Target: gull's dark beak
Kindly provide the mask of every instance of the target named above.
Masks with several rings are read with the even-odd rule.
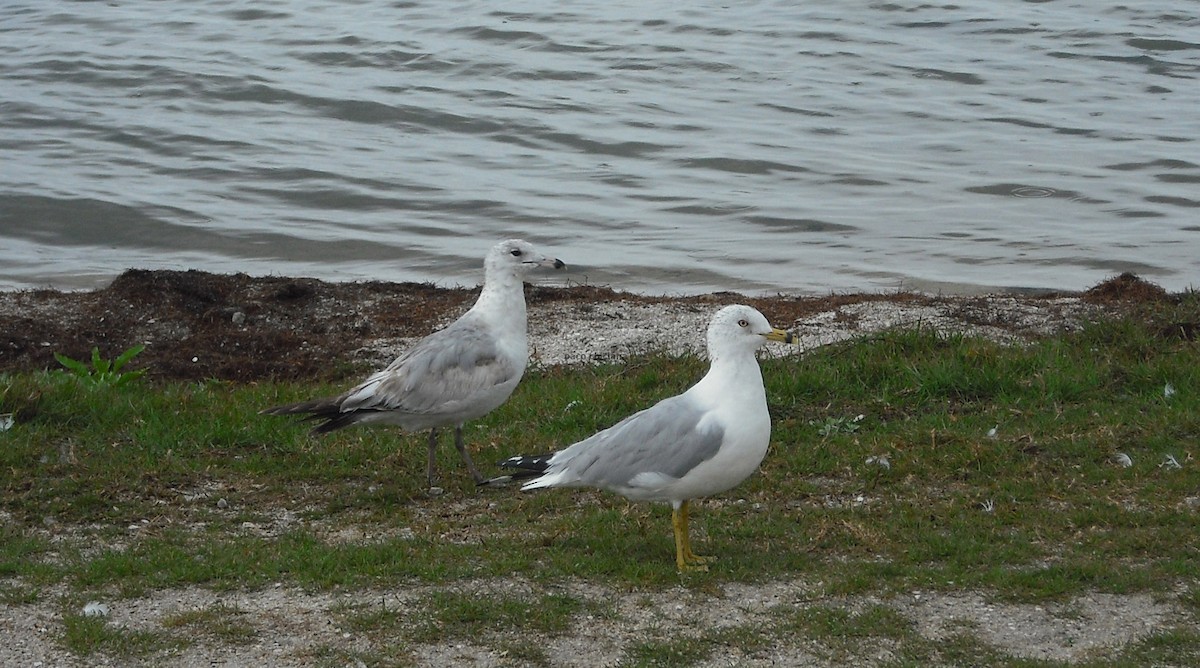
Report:
[[[535,261],[528,261],[527,264],[533,264],[539,267],[552,267],[555,269],[562,269],[566,267],[565,263],[556,258],[543,258]]]

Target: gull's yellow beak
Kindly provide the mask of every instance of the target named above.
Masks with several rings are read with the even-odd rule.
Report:
[[[773,328],[771,332],[764,335],[768,340],[786,343],[789,344],[798,343],[797,338],[792,333]]]

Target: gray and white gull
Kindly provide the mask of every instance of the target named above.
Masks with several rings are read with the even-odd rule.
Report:
[[[522,486],[523,490],[552,487],[593,487],[608,490],[638,501],[663,501],[671,503],[678,570],[706,570],[709,559],[692,553],[688,530],[689,500],[721,493],[741,483],[758,468],[769,446],[771,427],[763,381],[755,352],[768,341],[794,342],[792,334],[773,328],[760,312],[743,304],[723,307],[711,320],[706,336],[711,368],[704,377],[683,394],[667,398],[578,443],[550,455],[512,457],[500,463],[502,467],[518,470],[513,475],[490,479],[485,484],[532,478]]]
[[[463,423],[481,417],[503,404],[517,387],[528,363],[527,321],[523,279],[530,270],[539,267],[564,268],[563,261],[544,256],[524,240],[510,239],[496,245],[486,254],[484,283],[476,303],[452,324],[421,339],[388,366],[339,396],[277,406],[261,411],[272,415],[306,415],[305,419],[323,421],[312,429],[313,434],[323,434],[356,424],[394,424],[411,431],[430,429],[426,472],[429,485],[434,486],[438,429],[454,426],[456,448],[476,483],[484,481],[463,442]]]

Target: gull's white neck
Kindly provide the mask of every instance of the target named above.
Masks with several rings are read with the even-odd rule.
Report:
[[[523,282],[520,277],[511,272],[495,271],[486,271],[485,280],[479,296],[471,311],[497,326],[502,331],[518,333],[521,339],[525,339],[527,328]]]
[[[717,351],[711,360],[709,372],[692,388],[698,397],[714,404],[750,402],[756,406],[760,403],[764,409],[766,404],[761,371],[753,350],[743,349],[726,349]]]

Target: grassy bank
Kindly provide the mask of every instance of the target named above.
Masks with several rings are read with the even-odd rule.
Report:
[[[727,495],[698,504],[692,518],[697,551],[720,557],[709,573],[680,577],[674,565],[668,510],[588,491],[475,490],[448,442],[441,452],[443,494],[431,496],[424,486],[423,437],[385,429],[344,431],[317,441],[289,420],[256,415],[265,406],[341,389],[297,384],[105,384],[57,372],[0,377],[0,411],[16,419],[0,436],[0,602],[13,608],[53,599],[64,612],[61,645],[79,654],[148,655],[187,643],[196,629],[232,646],[245,641],[235,608],[214,606],[167,622],[160,633],[131,633],[77,612],[83,602],[193,586],[222,592],[285,585],[316,592],[428,587],[411,610],[348,606],[338,612],[338,624],[393,648],[358,657],[369,664],[405,663],[409,645],[493,636],[515,662],[547,662],[544,653],[501,639],[512,631],[554,635],[579,618],[620,615],[599,602],[553,589],[557,583],[581,581],[646,594],[681,585],[701,593],[731,582],[757,583],[803,578],[815,600],[867,595],[883,600],[913,590],[983,592],[990,601],[1058,603],[1086,593],[1149,594],[1177,601],[1186,612],[1177,623],[1093,665],[1186,664],[1200,656],[1200,584],[1195,575],[1200,556],[1200,345],[1195,340],[1200,304],[1193,294],[1178,302],[1019,347],[920,329],[887,332],[762,364],[773,420],[772,448],[760,473]],[[687,386],[705,371],[702,359],[643,357],[619,366],[533,369],[508,404],[466,430],[478,463],[485,466],[504,457],[564,446]],[[895,665],[926,665],[972,655],[983,665],[1008,665],[1011,658],[974,640],[969,628],[945,646],[922,640],[905,620],[881,606],[852,611],[819,605],[783,610],[763,626],[713,630],[705,645],[658,639],[625,650],[625,665],[690,665],[712,644],[769,645],[799,636],[853,656],[857,638],[889,642]],[[465,581],[529,581],[541,593],[476,597],[452,586]],[[342,666],[347,654],[313,658]]]

